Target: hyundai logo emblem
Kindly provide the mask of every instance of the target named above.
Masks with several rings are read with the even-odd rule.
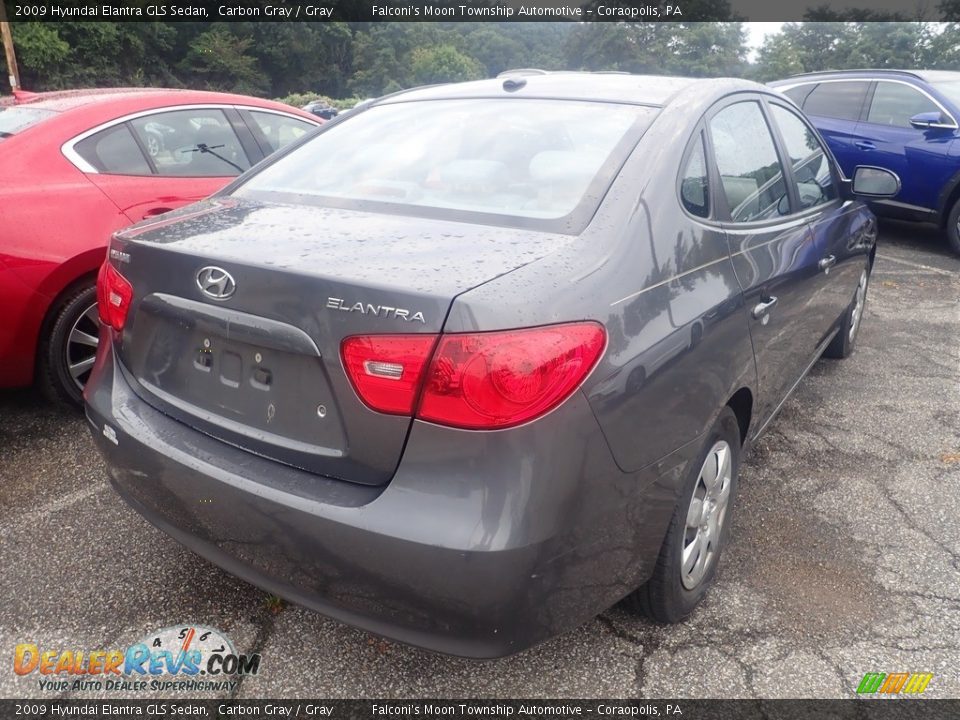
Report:
[[[215,300],[224,300],[232,296],[236,289],[236,284],[234,278],[226,271],[221,268],[214,266],[207,266],[198,271],[197,276],[197,284],[200,290],[207,296]]]

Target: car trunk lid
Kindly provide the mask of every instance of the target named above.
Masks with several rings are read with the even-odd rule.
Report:
[[[452,300],[463,292],[547,254],[572,237],[521,230],[330,209],[269,205],[227,199],[207,201],[120,234],[111,243],[110,258],[134,288],[134,299],[118,349],[121,365],[136,392],[148,403],[196,429],[257,454],[322,475],[373,485],[388,482],[398,464],[411,419],[372,411],[356,396],[340,360],[340,344],[347,336],[392,333],[440,333]]]

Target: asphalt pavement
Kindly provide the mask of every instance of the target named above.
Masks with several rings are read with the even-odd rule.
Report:
[[[47,406],[34,391],[0,392],[0,697],[142,697],[134,693],[78,692],[65,694],[40,689],[36,673],[22,678],[11,672],[15,644],[33,642],[45,649],[122,649],[155,629],[194,622],[224,630],[240,651],[262,653],[260,673],[243,679],[233,690],[203,696],[270,697],[851,697],[864,672],[934,672],[925,696],[960,698],[960,263],[933,229],[885,222],[857,351],[847,362],[820,360],[743,465],[732,533],[717,582],[705,603],[683,624],[664,628],[617,606],[574,631],[504,660],[477,662],[437,655],[386,641],[277,600],[209,564],[146,523],[112,492],[81,415]]]

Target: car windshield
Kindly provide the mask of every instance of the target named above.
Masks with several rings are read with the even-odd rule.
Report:
[[[938,81],[932,82],[931,85],[938,90],[952,102],[956,106],[960,106],[960,75],[956,80]]]
[[[361,112],[329,128],[295,151],[256,174],[235,192],[237,196],[276,201],[290,200],[363,210],[394,210],[416,214],[480,213],[490,215],[534,221],[563,219],[577,209],[593,212],[632,145],[657,113],[654,108],[593,102],[528,99],[464,99],[386,104]]]
[[[0,107],[0,140],[12,136],[41,121],[56,114],[54,111],[42,109],[23,107]]]

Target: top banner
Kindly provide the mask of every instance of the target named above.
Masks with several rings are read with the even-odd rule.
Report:
[[[10,21],[205,21],[388,22],[501,21],[620,22],[788,21],[952,21],[960,19],[960,0],[942,0],[937,4],[908,0],[845,0],[830,4],[817,0],[794,2],[790,0],[669,0],[665,2],[638,0],[242,0],[4,0]]]

